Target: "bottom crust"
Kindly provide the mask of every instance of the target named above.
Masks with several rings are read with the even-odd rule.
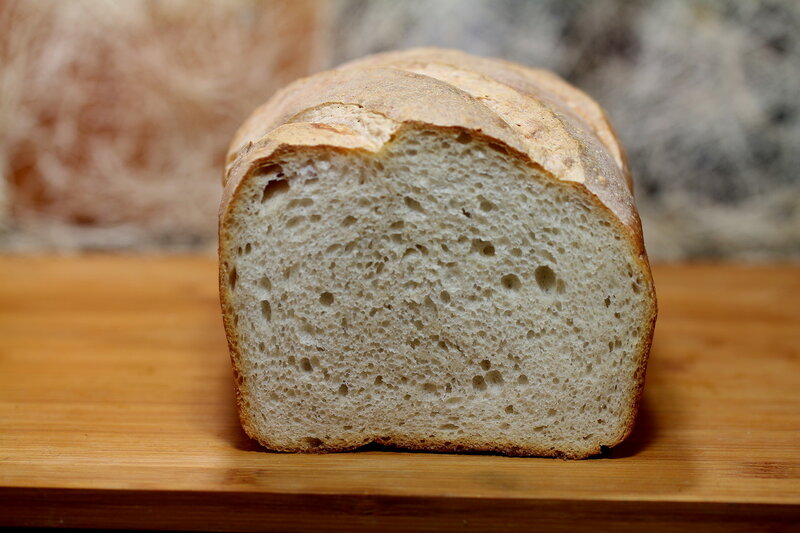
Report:
[[[265,437],[258,435],[246,421],[242,421],[243,428],[250,437],[269,450],[274,452],[320,454],[354,451],[374,444],[391,449],[440,453],[495,454],[518,457],[552,457],[566,459],[582,459],[601,454],[625,440],[632,430],[634,416],[631,420],[622,436],[615,442],[607,444],[597,444],[580,449],[572,449],[542,446],[516,445],[511,443],[493,442],[471,442],[467,439],[455,440],[443,440],[438,438],[418,439],[395,436],[387,436],[365,439],[360,441],[344,440],[332,440],[316,445],[298,445],[288,446],[275,444]]]

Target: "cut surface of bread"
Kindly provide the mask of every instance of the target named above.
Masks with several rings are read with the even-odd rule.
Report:
[[[291,113],[274,110],[297,94],[278,95],[269,112],[281,119],[262,119],[243,127],[255,141],[234,141],[221,214],[220,239],[220,287],[224,319],[236,377],[240,415],[246,432],[271,450],[322,452],[352,449],[373,442],[417,449],[479,451],[580,458],[620,442],[631,431],[641,390],[655,316],[655,297],[635,211],[620,215],[620,206],[632,205],[622,156],[617,159],[583,118],[569,119],[562,144],[579,139],[562,157],[574,157],[572,167],[562,162],[540,161],[484,128],[464,127],[464,117],[443,124],[440,117],[402,117],[392,94],[369,106],[362,98],[310,100]],[[425,50],[399,55],[417,70],[446,71],[462,54],[451,55],[440,65]],[[336,75],[365,71],[381,80],[403,70],[353,65]],[[603,178],[614,195],[624,189],[629,197],[612,199],[592,191],[586,181]],[[567,179],[547,169],[552,165],[581,169]],[[587,169],[594,156],[587,147],[604,153],[592,176]],[[556,114],[539,99],[530,104]],[[377,89],[365,86],[359,94],[368,96]],[[495,101],[503,104],[517,97],[504,95]]]

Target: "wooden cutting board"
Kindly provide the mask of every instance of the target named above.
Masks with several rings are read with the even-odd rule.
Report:
[[[474,455],[411,453],[378,449],[321,456],[266,453],[246,437],[239,426],[233,400],[231,371],[218,308],[215,259],[204,257],[89,257],[0,257],[0,525],[223,530],[394,530],[492,529],[501,530],[616,528],[639,531],[656,524],[668,529],[701,524],[704,531],[749,529],[800,530],[800,266],[664,266],[655,268],[660,313],[641,413],[633,436],[607,456],[583,461]]]

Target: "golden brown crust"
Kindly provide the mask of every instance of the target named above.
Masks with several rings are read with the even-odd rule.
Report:
[[[330,441],[319,447],[307,448],[300,448],[292,446],[284,446],[273,442],[254,431],[250,431],[243,419],[243,424],[248,435],[266,448],[276,452],[321,454],[351,451],[373,443],[393,448],[434,452],[490,453],[522,457],[554,457],[566,459],[583,459],[602,452],[602,446],[598,445],[580,450],[565,448],[525,446],[511,443],[474,441],[461,437],[458,442],[435,438],[419,439],[409,438],[401,435],[385,436],[359,441]]]
[[[292,83],[252,114],[236,134],[229,151],[226,181],[243,175],[233,170],[253,161],[251,149],[266,141],[271,132],[305,110],[329,103],[351,104],[388,118],[398,127],[405,123],[418,123],[476,131],[528,156],[529,160],[560,180],[580,182],[634,232],[643,250],[640,222],[634,206],[629,172],[624,152],[602,110],[588,96],[551,74],[501,61],[484,59],[449,50],[421,49],[372,56]],[[365,144],[377,144],[373,152],[381,146],[376,139],[365,138]]]
[[[592,132],[605,146],[623,171],[627,184],[633,187],[627,160],[613,128],[604,110],[586,94],[549,71],[524,67],[514,63],[497,59],[490,59],[469,55],[459,51],[433,48],[421,48],[408,52],[391,52],[369,56],[349,63],[344,66],[383,65],[409,69],[428,64],[448,65],[462,70],[470,70],[513,88],[519,92],[547,102],[572,119],[582,121],[584,127]]]
[[[531,69],[503,61],[480,58],[450,50],[420,49],[372,56],[292,83],[253,113],[236,134],[229,151],[220,212],[220,292],[224,320],[235,376],[240,376],[240,357],[228,292],[227,237],[227,213],[239,187],[261,167],[289,152],[323,146],[329,149],[379,153],[386,142],[404,128],[435,128],[462,131],[500,148],[569,187],[573,187],[597,205],[630,241],[631,252],[640,269],[651,303],[648,319],[642,326],[637,383],[631,394],[628,420],[618,438],[603,446],[614,446],[626,438],[632,430],[643,387],[647,360],[657,313],[654,286],[643,241],[641,225],[633,200],[632,187],[626,156],[603,110],[592,99],[549,72]],[[379,437],[376,442],[407,448],[441,451],[491,451],[513,455],[559,456],[579,459],[600,452],[600,445],[582,450],[526,448],[505,443],[418,441],[400,436]],[[311,122],[298,121],[307,111],[329,105],[344,105],[385,119],[378,131],[358,131],[334,113]],[[324,452],[354,449],[366,442],[330,442],[321,447],[307,450],[280,447],[255,431],[247,414],[245,384],[237,377],[237,397],[242,424],[248,434],[272,450]]]

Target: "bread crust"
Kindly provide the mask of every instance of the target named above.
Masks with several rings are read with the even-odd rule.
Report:
[[[284,447],[257,432],[245,409],[246,383],[240,378],[240,351],[236,337],[228,283],[228,217],[240,187],[252,175],[288,153],[323,147],[344,152],[363,151],[380,158],[382,147],[407,128],[450,130],[472,136],[536,169],[564,187],[572,187],[600,209],[628,241],[649,298],[648,314],[639,344],[636,383],[630,396],[628,418],[616,440],[579,449],[551,449],[526,447],[502,442],[472,442],[462,437],[458,443],[435,439],[417,440],[398,435],[374,438],[374,442],[403,448],[437,451],[487,451],[509,455],[584,458],[620,443],[631,433],[642,395],[648,356],[654,333],[657,310],[655,290],[643,240],[641,224],[633,199],[632,183],[626,155],[604,111],[590,97],[549,72],[526,68],[509,62],[475,57],[457,51],[426,48],[371,56],[292,83],[255,111],[236,134],[228,152],[220,212],[219,241],[219,279],[222,314],[236,381],[236,393],[241,422],[247,434],[271,450],[320,453],[349,450],[365,445],[364,441],[331,441],[314,448]],[[334,113],[308,122],[297,119],[307,111],[333,105],[349,106],[386,120],[371,131],[357,130]]]

